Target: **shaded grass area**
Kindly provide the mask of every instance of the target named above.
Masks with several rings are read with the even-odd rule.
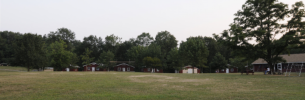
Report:
[[[15,66],[0,66],[0,72],[10,72],[23,71],[27,71],[27,68],[23,67]]]
[[[163,73],[149,73],[127,72],[0,72],[0,100],[25,99],[25,100],[40,99],[91,99],[95,100],[99,99],[146,99],[150,100],[161,99],[165,100],[170,99],[238,99],[242,100],[247,99],[282,99],[280,100],[292,99],[296,100],[305,98],[305,77],[289,77],[265,75],[258,73],[255,75],[240,75],[239,73],[233,74],[211,74],[207,73],[203,74],[185,74]]]

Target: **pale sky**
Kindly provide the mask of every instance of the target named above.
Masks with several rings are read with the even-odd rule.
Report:
[[[224,30],[229,28],[229,24],[233,22],[234,14],[241,9],[246,0],[0,0],[0,31],[4,31],[6,30],[15,32],[26,33],[48,34],[49,33],[63,27],[70,29],[76,34],[76,39],[82,41],[84,37],[91,35],[95,35],[104,39],[107,35],[113,34],[123,38],[123,41],[131,38],[135,38],[143,32],[149,32],[154,38],[158,32],[167,30],[176,37],[179,42],[184,41],[191,36],[212,36],[213,33],[220,33]],[[300,0],[278,0],[281,2],[291,5]]]

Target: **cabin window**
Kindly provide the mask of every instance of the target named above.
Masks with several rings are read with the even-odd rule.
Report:
[[[87,70],[90,70],[91,67],[87,67]]]
[[[150,68],[147,68],[147,71],[150,71]]]
[[[157,70],[156,68],[156,72],[159,72],[158,68]]]
[[[122,68],[118,67],[118,71],[122,70],[120,69]]]
[[[234,68],[231,68],[231,72],[234,72]]]
[[[130,71],[130,67],[129,68],[128,66],[127,71]]]
[[[221,69],[221,71],[224,71],[224,69]]]
[[[99,68],[97,68],[95,69],[99,71]]]

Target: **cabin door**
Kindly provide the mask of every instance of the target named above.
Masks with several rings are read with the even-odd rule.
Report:
[[[122,71],[125,72],[125,68],[122,68]]]
[[[190,67],[188,70],[188,73],[192,73],[192,69]]]
[[[96,71],[95,70],[95,67],[92,67],[92,72]]]

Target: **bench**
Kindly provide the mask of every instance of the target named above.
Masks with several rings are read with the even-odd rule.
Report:
[[[254,75],[254,71],[252,70],[244,70],[246,71],[241,71],[241,75],[243,75],[243,73],[246,73],[246,75],[249,75],[247,74],[252,73],[252,75]]]

